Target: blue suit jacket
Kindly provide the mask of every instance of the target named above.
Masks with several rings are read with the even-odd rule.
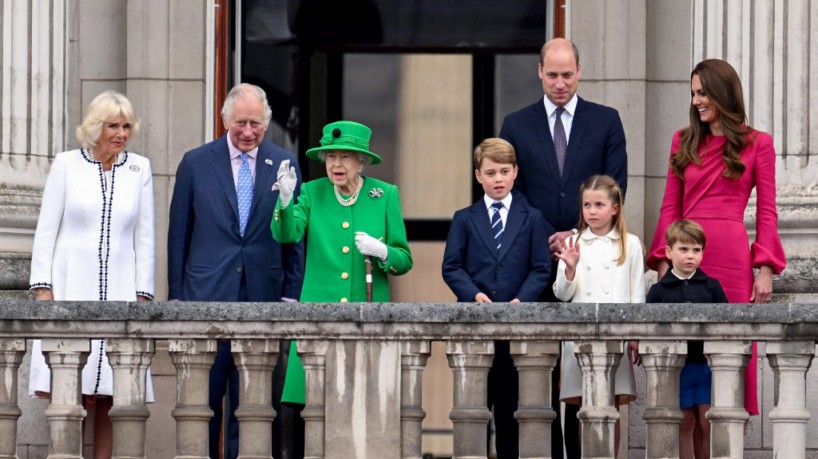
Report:
[[[492,301],[505,302],[516,298],[523,302],[537,301],[549,282],[551,265],[548,243],[543,243],[554,231],[538,210],[530,206],[522,194],[514,193],[508,215],[501,248],[497,250],[487,209],[482,199],[476,203],[455,213],[446,244],[442,268],[444,280],[457,297],[457,301],[472,302],[478,292],[485,293]]]
[[[534,207],[539,209],[557,231],[563,231],[576,227],[580,217],[580,203],[579,188],[586,179],[597,174],[606,174],[615,178],[625,192],[627,185],[627,160],[625,134],[618,112],[613,108],[589,102],[579,97],[573,121],[567,149],[563,175],[560,177],[554,146],[544,105],[542,99],[530,106],[506,116],[499,135],[515,147],[519,169],[515,189],[523,193]]]
[[[247,295],[249,301],[280,301],[282,297],[299,299],[303,275],[303,244],[280,244],[273,240],[270,228],[270,223],[278,196],[271,188],[276,181],[276,173],[282,160],[289,159],[291,165],[298,166],[296,155],[265,141],[260,144],[256,161],[253,199],[244,238],[240,235],[237,196],[230,162],[226,136],[186,153],[179,165],[170,209],[168,237],[168,264],[169,298],[190,301],[238,301],[241,276],[246,276]]]

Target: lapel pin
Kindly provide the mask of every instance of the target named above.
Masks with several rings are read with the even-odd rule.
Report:
[[[137,172],[141,169],[136,165],[134,164],[129,167],[131,171]]]
[[[274,165],[273,164],[273,161],[270,159],[265,159],[264,163],[270,166]]]

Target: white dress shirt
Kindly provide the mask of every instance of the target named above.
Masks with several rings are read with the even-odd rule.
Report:
[[[566,145],[570,142],[571,129],[574,115],[576,111],[576,107],[578,102],[578,97],[575,92],[573,97],[564,106],[565,110],[562,114],[562,122],[566,137]],[[556,119],[556,112],[557,106],[546,97],[544,97],[544,105],[548,118],[550,132],[553,140],[554,132],[554,127]]]

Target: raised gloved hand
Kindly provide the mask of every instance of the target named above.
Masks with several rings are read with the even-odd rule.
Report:
[[[287,206],[292,199],[297,181],[297,175],[294,167],[290,167],[290,160],[284,160],[280,165],[277,174],[277,182],[272,186],[273,191],[278,190],[282,208]]]
[[[356,245],[360,253],[366,256],[374,256],[383,261],[386,260],[388,253],[387,247],[383,242],[368,235],[367,233],[358,231],[356,234],[355,239]]]

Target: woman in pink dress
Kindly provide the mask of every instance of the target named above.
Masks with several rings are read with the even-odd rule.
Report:
[[[667,227],[678,219],[692,219],[704,227],[709,242],[700,267],[709,275],[719,280],[730,303],[762,303],[770,301],[772,293],[772,276],[781,272],[787,263],[777,229],[775,166],[776,157],[771,136],[748,127],[740,79],[732,66],[723,60],[709,59],[697,64],[691,74],[690,126],[675,133],[672,141],[670,164],[660,215],[647,261],[648,267],[657,270],[661,279],[669,266],[664,250],[666,244],[664,236]],[[755,342],[745,378],[745,407],[751,415],[758,415],[757,383],[758,375]],[[757,196],[755,240],[751,246],[744,223],[744,212],[754,186]]]

